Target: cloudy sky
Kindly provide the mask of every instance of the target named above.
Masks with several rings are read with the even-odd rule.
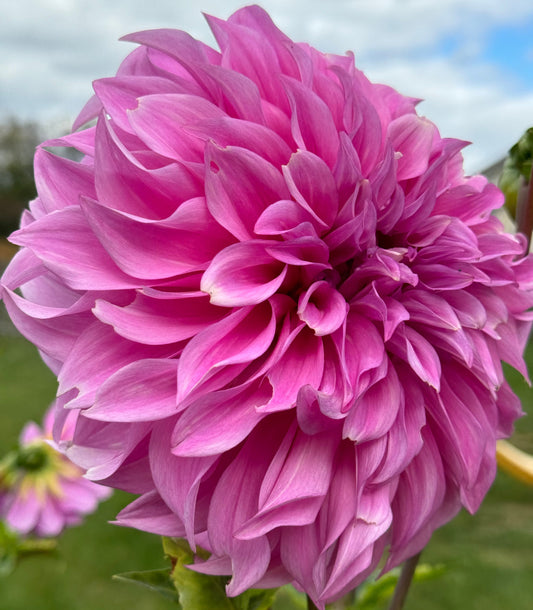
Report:
[[[353,49],[357,64],[371,80],[392,85],[406,95],[425,99],[418,111],[437,123],[443,136],[455,137],[474,142],[464,153],[468,172],[477,171],[498,160],[527,127],[533,126],[533,0],[409,0],[263,0],[260,4],[269,11],[278,26],[295,40],[308,42],[322,51],[338,53]],[[91,93],[91,83],[94,79],[112,75],[123,57],[133,48],[130,44],[118,41],[118,37],[133,31],[158,27],[173,27],[186,30],[196,37],[214,45],[201,11],[225,18],[244,3],[233,0],[111,0],[19,0],[3,3],[0,24],[0,119],[9,116],[38,120],[57,130],[73,119]]]

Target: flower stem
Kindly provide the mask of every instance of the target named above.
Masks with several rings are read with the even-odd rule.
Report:
[[[388,610],[401,610],[403,606],[419,560],[421,553],[418,553],[404,562],[401,573],[390,604]]]
[[[314,603],[310,597],[311,596],[307,595],[307,610],[318,610]]]

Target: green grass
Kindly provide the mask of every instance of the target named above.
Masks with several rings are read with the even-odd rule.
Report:
[[[452,522],[436,532],[422,556],[422,562],[445,565],[447,571],[440,579],[415,584],[409,594],[405,610],[500,610],[504,608],[531,610],[533,597],[533,490],[500,473],[481,509],[474,517],[463,512]],[[140,588],[111,580],[111,574],[165,566],[159,537],[106,524],[130,500],[126,494],[117,493],[81,526],[67,530],[60,540],[59,552],[53,557],[34,557],[24,560],[10,577],[0,580],[0,610],[127,610],[165,610],[173,607],[168,601]],[[34,347],[18,336],[0,337],[0,456],[13,445],[24,423],[30,418],[39,421],[45,408],[54,396],[56,385],[54,378],[41,361]],[[515,440],[520,447],[533,452],[533,426],[531,417],[525,417],[518,422]],[[511,371],[508,376],[520,395],[526,411],[533,403],[533,391]],[[533,364],[533,348],[528,350],[528,361]]]

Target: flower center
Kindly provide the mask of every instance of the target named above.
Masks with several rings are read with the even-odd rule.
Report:
[[[42,470],[49,464],[50,452],[44,444],[40,443],[20,448],[17,454],[16,461],[16,467],[31,472]]]

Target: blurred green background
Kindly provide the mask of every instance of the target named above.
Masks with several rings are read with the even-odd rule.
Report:
[[[422,556],[422,563],[443,564],[447,570],[439,579],[415,584],[409,594],[405,610],[500,610],[504,608],[515,610],[530,610],[533,606],[533,487],[528,487],[500,472],[496,481],[479,512],[473,517],[464,512],[436,533]],[[171,610],[171,603],[140,587],[111,580],[111,575],[128,571],[165,567],[165,562],[159,537],[107,524],[129,500],[128,494],[116,493],[80,526],[67,530],[61,538],[58,552],[52,557],[37,556],[25,559],[10,577],[0,579],[0,610],[119,610],[133,608],[137,610]],[[33,346],[8,328],[4,321],[4,333],[0,335],[0,456],[12,448],[24,423],[29,419],[40,421],[43,411],[54,396],[56,384],[52,375],[44,365]],[[518,423],[514,441],[520,447],[533,453],[533,426],[531,417],[524,417]],[[509,370],[508,377],[523,401],[524,409],[533,413],[533,392],[519,376]],[[533,371],[533,349],[529,348],[528,360]]]

